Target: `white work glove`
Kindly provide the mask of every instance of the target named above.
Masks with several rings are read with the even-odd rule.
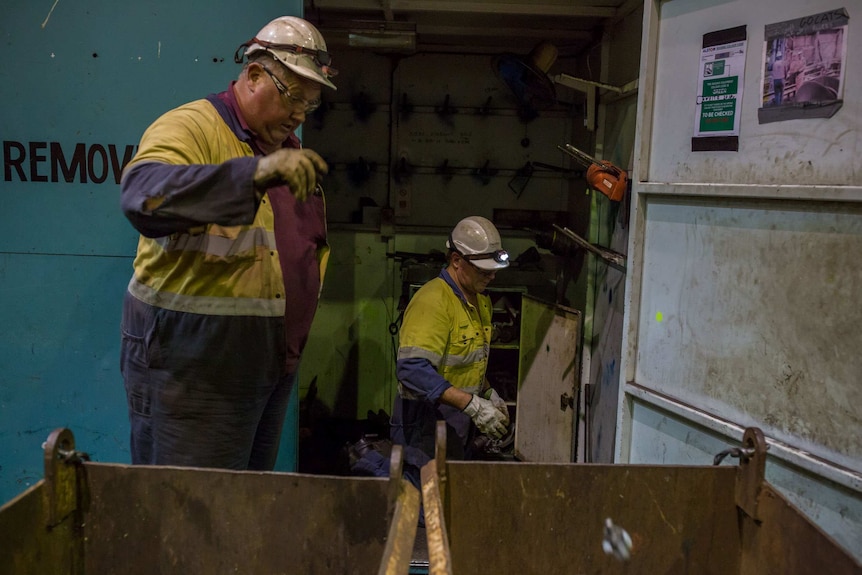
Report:
[[[490,388],[482,393],[482,397],[491,401],[495,408],[496,408],[504,415],[504,425],[508,426],[510,422],[508,408],[504,400],[499,395],[494,388]]]
[[[496,439],[501,439],[507,431],[507,425],[508,417],[503,415],[500,410],[495,407],[491,400],[485,399],[477,395],[473,395],[469,403],[462,411],[469,416],[481,432]]]

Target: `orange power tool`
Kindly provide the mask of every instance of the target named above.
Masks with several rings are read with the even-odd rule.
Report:
[[[628,188],[628,181],[627,172],[617,167],[607,160],[599,160],[591,156],[569,144],[557,147],[565,152],[587,168],[586,179],[588,184],[606,195],[613,201],[620,201],[623,197]]]

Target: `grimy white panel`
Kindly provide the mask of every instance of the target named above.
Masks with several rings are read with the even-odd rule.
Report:
[[[717,183],[776,185],[783,184],[821,186],[858,185],[862,182],[862,97],[862,77],[859,56],[862,51],[862,2],[858,0],[840,0],[694,1],[675,0],[662,3],[660,43],[655,75],[655,102],[649,171],[650,182]],[[807,16],[845,7],[850,15],[847,43],[844,105],[835,116],[827,120],[808,119],[758,124],[757,112],[762,91],[762,55],[765,25]],[[746,25],[748,39],[739,142],[739,152],[691,152],[689,141],[694,129],[699,57],[704,33]]]
[[[622,390],[617,460],[647,462],[687,462],[725,443],[738,445],[745,427],[761,427],[770,445],[766,476],[821,527],[861,558],[858,536],[862,531],[862,329],[862,266],[862,119],[862,65],[862,2],[813,0],[648,0],[645,7],[637,140],[628,256]],[[849,13],[843,106],[832,118],[811,118],[758,124],[763,77],[764,26],[841,8]],[[699,56],[704,34],[745,25],[748,41],[738,151],[692,152]]]
[[[716,205],[704,200],[654,201],[649,204],[646,223],[642,302],[639,321],[636,382],[744,425],[758,425],[777,438],[858,471],[862,470],[862,385],[858,384],[862,368],[862,304],[862,206],[735,200]]]

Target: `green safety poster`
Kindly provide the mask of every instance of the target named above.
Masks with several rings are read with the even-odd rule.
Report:
[[[702,48],[699,65],[698,92],[696,103],[696,114],[694,128],[694,137],[727,136],[739,136],[740,111],[744,81],[746,42],[744,38],[728,42],[706,45]]]

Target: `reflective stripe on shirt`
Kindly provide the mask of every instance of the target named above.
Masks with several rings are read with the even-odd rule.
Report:
[[[408,371],[400,386],[400,395],[408,399],[421,397],[422,392],[433,394],[440,390],[440,384],[444,381],[457,388],[474,393],[480,390],[484,380],[490,348],[492,306],[488,295],[478,294],[478,306],[470,305],[461,295],[456,286],[448,281],[449,276],[444,270],[439,277],[429,281],[413,295],[405,312],[400,334],[398,360],[426,359],[442,379],[422,377],[411,378]]]
[[[275,238],[273,231],[256,228],[247,229],[235,228],[237,232],[235,238],[221,236],[209,233],[191,234],[176,234],[171,236],[153,239],[166,251],[182,251],[203,253],[219,257],[229,257],[248,252],[253,252],[257,246],[264,246],[272,250],[276,249]]]
[[[279,317],[284,315],[285,303],[283,299],[246,298],[242,297],[210,297],[198,295],[191,296],[156,290],[138,281],[133,277],[129,283],[128,290],[136,298],[150,305],[175,311],[211,315],[238,316]]]

